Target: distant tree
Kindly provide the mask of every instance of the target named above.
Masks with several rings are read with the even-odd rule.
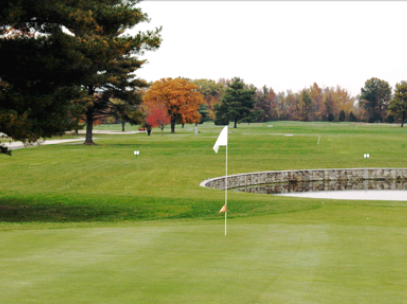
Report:
[[[121,123],[122,127],[122,132],[126,131],[125,130],[125,125],[126,123],[130,123],[132,125],[139,124],[142,120],[142,113],[135,107],[120,99],[116,98],[112,98],[111,97],[110,102],[113,106],[111,106],[110,111],[107,115],[111,115],[112,116]]]
[[[201,105],[198,111],[201,116],[201,120],[200,118],[199,124],[203,124],[206,121],[212,120],[210,116],[210,110],[208,106],[206,105]]]
[[[313,105],[311,109],[310,116],[311,121],[315,120],[321,120],[325,113],[324,114],[323,97],[323,90],[316,84],[318,83],[314,83],[309,89],[309,94],[312,100]]]
[[[387,109],[389,102],[391,98],[391,88],[388,82],[374,77],[365,81],[365,86],[361,89],[360,106],[364,108],[367,112],[369,116],[369,121],[374,122],[375,120],[379,120],[379,122],[382,122],[383,112]]]
[[[205,103],[202,94],[198,91],[199,87],[191,82],[183,79],[178,78],[174,79],[170,78],[163,78],[163,79],[156,81],[147,92],[144,98],[144,102],[148,105],[163,105],[168,112],[171,120],[171,133],[175,133],[175,125],[177,121],[181,123],[195,123],[200,121],[201,115],[197,112],[201,105]]]
[[[309,121],[309,118],[313,107],[312,100],[307,89],[303,89],[305,90],[302,90],[299,96],[298,102],[299,114],[299,119],[303,121]]]
[[[394,115],[390,114],[389,116],[388,114],[387,121],[387,122],[392,124],[392,122],[393,124],[395,120]]]
[[[211,79],[196,79],[191,81],[199,87],[199,91],[203,96],[205,104],[200,107],[198,111],[201,115],[200,123],[211,120],[215,119],[214,109],[214,105],[220,104],[220,99],[223,94],[224,90],[224,85]]]
[[[329,88],[325,88],[324,93],[324,98],[325,112],[327,116],[328,117],[324,118],[331,122],[333,121],[335,117],[334,113],[335,113],[334,91],[334,89],[330,88]]]
[[[357,122],[357,118],[356,117],[353,113],[353,111],[351,111],[349,115],[349,121],[352,122]]]
[[[171,123],[171,118],[170,118],[166,109],[159,107],[154,107],[149,111],[148,115],[145,119],[145,120],[149,126],[150,125],[153,129],[155,127],[159,127],[161,130],[163,136],[163,131],[165,127]]]
[[[405,81],[400,81],[402,82],[396,84],[396,86],[394,90],[394,96],[392,100],[390,102],[389,108],[390,112],[396,116],[396,117],[401,118],[401,127],[403,127],[404,123],[404,121],[407,117],[407,82]]]
[[[267,86],[263,86],[262,90],[257,90],[256,96],[256,100],[254,108],[258,114],[256,121],[261,122],[270,121],[277,118],[277,110],[276,112],[277,106],[276,95],[272,88],[268,88]]]
[[[334,92],[334,96],[335,104],[336,111],[341,111],[343,110],[345,114],[345,119],[342,121],[345,121],[349,119],[349,114],[350,112],[353,108],[353,104],[355,100],[346,89],[342,88],[338,85],[335,90]]]
[[[221,112],[215,112],[216,114],[215,119],[214,121],[215,125],[229,125],[230,123],[230,122],[229,118],[225,117],[223,117]]]
[[[256,92],[255,88],[249,90],[244,88],[245,84],[240,78],[236,77],[231,81],[233,82],[227,84],[227,87],[221,101],[220,105],[215,106],[216,115],[218,120],[226,121],[233,120],[234,122],[234,128],[237,128],[237,122],[243,120],[252,116],[252,112],[254,108],[255,100],[254,96]]]
[[[341,110],[339,115],[339,119],[337,119],[341,122],[344,122],[346,118],[346,115],[344,110]]]

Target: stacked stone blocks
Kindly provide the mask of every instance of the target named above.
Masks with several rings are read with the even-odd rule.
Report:
[[[284,183],[288,183],[312,181],[350,181],[373,180],[407,180],[407,168],[357,168],[355,169],[327,169],[305,170],[266,171],[262,172],[248,173],[232,175],[228,176],[227,183],[227,189],[263,184]],[[225,189],[225,177],[212,178],[201,183],[201,186],[216,189]]]

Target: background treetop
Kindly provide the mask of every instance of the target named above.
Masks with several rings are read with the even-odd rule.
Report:
[[[144,98],[146,104],[163,104],[166,108],[171,119],[171,133],[175,133],[175,123],[199,123],[201,115],[197,112],[201,105],[206,103],[205,102],[202,95],[199,91],[199,87],[193,83],[187,80],[179,78],[171,79],[173,78],[164,78],[155,82],[147,92]]]

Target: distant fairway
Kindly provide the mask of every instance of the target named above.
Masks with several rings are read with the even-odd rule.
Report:
[[[149,137],[144,134],[128,135],[97,135],[96,147],[73,144],[39,147],[14,151],[12,157],[0,156],[0,303],[407,303],[407,202],[347,201],[267,196],[229,191],[228,236],[223,235],[223,216],[217,213],[223,204],[224,192],[199,187],[199,183],[208,178],[224,175],[225,148],[216,155],[212,149],[221,128],[210,124],[199,126],[199,136],[194,135],[193,126],[177,127],[176,134],[160,134],[158,129]],[[293,169],[371,167],[406,167],[407,129],[392,126],[315,123],[272,122],[263,124],[242,124],[229,135],[229,174],[259,171]],[[134,149],[141,151],[138,160],[133,155]],[[370,160],[363,159],[363,153],[370,153]]]

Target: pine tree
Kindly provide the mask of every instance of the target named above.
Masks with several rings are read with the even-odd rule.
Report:
[[[341,122],[344,122],[346,118],[345,111],[343,110],[341,110],[339,115],[339,119],[337,119]]]
[[[121,99],[131,106],[136,105],[141,102],[138,90],[148,85],[144,80],[134,78],[133,73],[145,62],[134,57],[146,50],[153,50],[159,47],[160,43],[159,29],[153,32],[141,33],[134,36],[124,35],[124,31],[149,18],[135,7],[138,1],[105,0],[69,1],[47,0],[10,0],[0,6],[0,33],[4,35],[0,40],[0,131],[18,140],[31,142],[39,138],[62,134],[76,125],[81,112],[87,115],[87,136],[86,143],[93,143],[92,134],[93,120],[111,111],[116,106],[110,101],[112,97]]]
[[[352,122],[357,122],[357,119],[352,110],[349,115],[349,121]]]
[[[78,121],[72,120],[72,113],[78,109],[76,101],[82,98],[76,81],[84,76],[81,66],[83,55],[73,50],[72,45],[77,45],[75,39],[62,31],[62,25],[76,25],[81,26],[87,23],[92,23],[89,13],[81,10],[77,3],[73,2],[76,6],[70,6],[71,2],[65,2],[46,0],[31,1],[25,0],[4,0],[0,6],[0,71],[0,132],[4,133],[16,140],[20,140],[24,142],[34,142],[39,139],[62,134],[66,131],[76,127]],[[0,146],[0,152],[11,154],[4,146]],[[74,16],[71,11],[78,11]]]
[[[374,77],[365,81],[365,86],[361,90],[360,103],[360,107],[363,107],[369,114],[370,118],[369,120],[373,122],[377,120],[382,123],[382,117],[388,105],[391,98],[391,88],[388,82]]]
[[[405,81],[401,81],[401,82],[396,84],[394,91],[394,96],[392,100],[390,102],[389,110],[397,117],[401,119],[401,127],[405,126],[404,125],[404,121],[407,117],[407,82]]]
[[[113,111],[119,111],[123,115],[125,120],[137,123],[136,118],[141,122],[141,116],[133,111],[120,111],[123,105],[112,102],[112,98],[117,98],[125,102],[128,107],[134,107],[142,102],[141,89],[149,86],[145,80],[135,78],[134,72],[144,64],[145,60],[138,59],[135,55],[141,55],[147,50],[156,50],[162,41],[159,35],[160,29],[143,33],[139,33],[134,36],[124,35],[125,31],[132,28],[142,22],[148,21],[148,16],[135,6],[139,1],[124,1],[100,0],[95,2],[89,1],[88,9],[92,12],[92,16],[98,27],[89,26],[84,28],[68,28],[72,33],[82,41],[81,50],[89,60],[86,66],[86,76],[82,79],[81,83],[88,96],[85,106],[86,126],[86,137],[85,144],[93,144],[92,134],[94,119],[108,114]]]
[[[234,128],[237,128],[237,122],[243,120],[247,118],[249,119],[253,116],[253,112],[255,101],[256,101],[254,97],[256,90],[255,88],[251,89],[244,89],[245,84],[240,78],[236,77],[231,81],[233,82],[227,84],[227,87],[221,101],[220,105],[215,106],[217,121],[225,121],[234,120]]]

